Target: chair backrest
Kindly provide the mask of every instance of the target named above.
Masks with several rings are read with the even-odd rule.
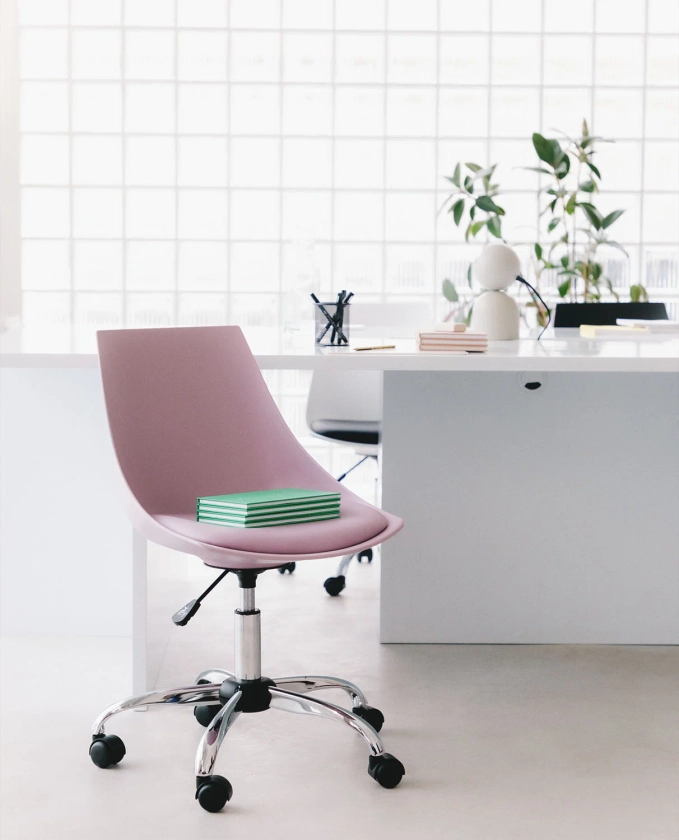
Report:
[[[315,371],[312,377],[307,404],[307,424],[311,429],[317,420],[328,420],[337,421],[340,428],[343,421],[356,422],[380,422],[382,418],[382,371]]]
[[[358,422],[380,422],[382,418],[382,374],[378,371],[315,371],[312,377],[307,405],[307,423],[310,427],[319,420]],[[352,329],[359,325],[363,328],[352,333],[352,343],[361,342],[363,335],[368,343],[375,338],[385,338],[414,337],[417,330],[430,324],[433,319],[429,303],[391,302],[387,303],[352,303],[351,319]]]
[[[97,334],[106,408],[116,456],[125,480],[133,496],[148,513],[192,511],[198,496],[295,486],[323,490],[336,490],[337,484],[299,444],[278,411],[240,328],[236,326],[101,331]]]
[[[645,302],[635,303],[557,303],[553,328],[574,327],[579,327],[584,324],[602,326],[616,325],[618,318],[628,318],[654,320],[664,320],[668,318],[665,303]]]

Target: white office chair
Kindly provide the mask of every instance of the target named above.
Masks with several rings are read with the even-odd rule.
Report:
[[[369,459],[377,459],[379,453],[382,422],[382,371],[315,371],[312,377],[307,406],[307,424],[314,437],[351,447],[360,459],[336,480],[341,481],[352,471]],[[351,305],[351,344],[387,343],[387,339],[414,337],[417,330],[432,324],[432,307],[427,303],[398,302],[394,303],[359,303]],[[336,576],[327,578],[324,583],[325,590],[332,596],[338,596],[345,587],[347,570],[354,555],[346,555],[341,559]],[[356,555],[358,562],[373,560],[373,549],[367,549]],[[280,573],[293,572],[296,564],[292,563],[278,569]]]

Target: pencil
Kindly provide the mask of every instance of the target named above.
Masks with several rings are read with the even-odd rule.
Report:
[[[389,345],[372,346],[364,347],[357,347],[353,349],[356,351],[365,351],[376,350],[395,349],[396,345],[393,344]]]

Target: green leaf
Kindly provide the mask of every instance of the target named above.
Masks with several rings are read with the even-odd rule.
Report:
[[[476,206],[480,209],[490,213],[495,213],[499,215],[504,215],[504,210],[500,207],[488,196],[481,196],[476,199]]]
[[[558,225],[560,223],[560,219],[556,218],[553,218],[549,223],[547,229],[547,231],[551,233]]]
[[[598,282],[601,277],[603,270],[603,266],[599,263],[594,262],[589,264],[589,272],[591,277],[594,282]]]
[[[465,203],[464,198],[461,198],[453,204],[449,212],[452,212],[455,225],[459,226],[464,211]]]
[[[601,227],[604,229],[606,229],[612,225],[625,211],[623,210],[616,210],[607,215],[603,220]]]
[[[583,201],[579,206],[582,208],[591,224],[596,230],[600,230],[602,228],[603,218],[597,209],[591,204]]]
[[[561,257],[560,261],[563,268],[568,268],[569,264],[569,255],[565,255]],[[577,267],[577,262],[576,265]]]
[[[535,243],[534,245],[534,249],[536,257],[539,261],[540,259],[541,261],[543,252],[542,247],[539,243]]]
[[[460,180],[461,168],[459,162],[455,168],[452,178],[450,179],[455,186],[460,187]]]
[[[463,322],[469,327],[471,323],[472,315],[474,306],[473,303],[472,303],[465,318],[464,318]]]
[[[496,238],[502,238],[501,229],[501,219],[497,216],[493,216],[488,219],[487,224],[488,231]]]
[[[466,176],[464,180],[464,189],[471,191],[469,187],[472,187],[473,181],[471,177],[470,176]]]
[[[444,296],[449,302],[454,303],[459,302],[459,296],[453,283],[448,279],[444,279],[442,285],[442,291]]]
[[[570,169],[570,159],[568,155],[563,152],[561,157],[558,161],[554,169],[554,173],[556,177],[560,180],[566,177]]]
[[[594,174],[601,180],[601,174],[599,170],[594,164],[589,161],[586,162],[587,165]]]
[[[592,193],[596,191],[597,186],[593,180],[589,179],[581,183],[580,182],[578,189],[581,191],[588,193]]]
[[[471,170],[473,172],[478,172],[483,168],[479,165],[474,163],[466,163],[467,168]]]
[[[574,191],[571,195],[566,205],[565,210],[568,215],[572,215],[575,209],[576,203],[576,194]]]
[[[469,211],[470,220],[473,220],[475,216],[476,210],[476,206],[474,205],[473,204]]]
[[[521,167],[522,170],[527,171],[532,171],[544,174],[551,176],[553,173],[549,170],[543,167]]]
[[[611,240],[607,240],[605,244],[618,250],[619,250],[627,256],[629,255],[625,248],[619,243],[615,241]]]
[[[472,275],[472,264],[470,263],[467,270],[467,278],[468,286],[471,288],[473,284]]]
[[[565,298],[570,290],[571,286],[571,280],[567,279],[562,283],[558,286],[558,293],[561,298]]]
[[[635,284],[630,287],[630,298],[632,302],[648,301],[648,293],[644,286],[640,284]]]
[[[558,141],[547,139],[537,132],[532,135],[532,142],[538,157],[546,163],[554,167],[558,164],[563,153]]]
[[[483,220],[472,223],[471,221],[468,226],[465,233],[465,240],[468,241],[470,237],[476,237],[476,236],[486,223],[487,221]]]
[[[488,169],[484,172],[479,173],[482,177],[487,193],[496,192],[498,188],[498,185],[493,185],[490,183],[496,168],[497,168],[497,164],[494,164]]]

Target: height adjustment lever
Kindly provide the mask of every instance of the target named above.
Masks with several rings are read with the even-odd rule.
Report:
[[[172,617],[173,623],[178,626],[185,626],[195,615],[199,609],[203,600],[221,581],[230,571],[227,569],[221,573],[199,597],[190,601],[177,611]]]

